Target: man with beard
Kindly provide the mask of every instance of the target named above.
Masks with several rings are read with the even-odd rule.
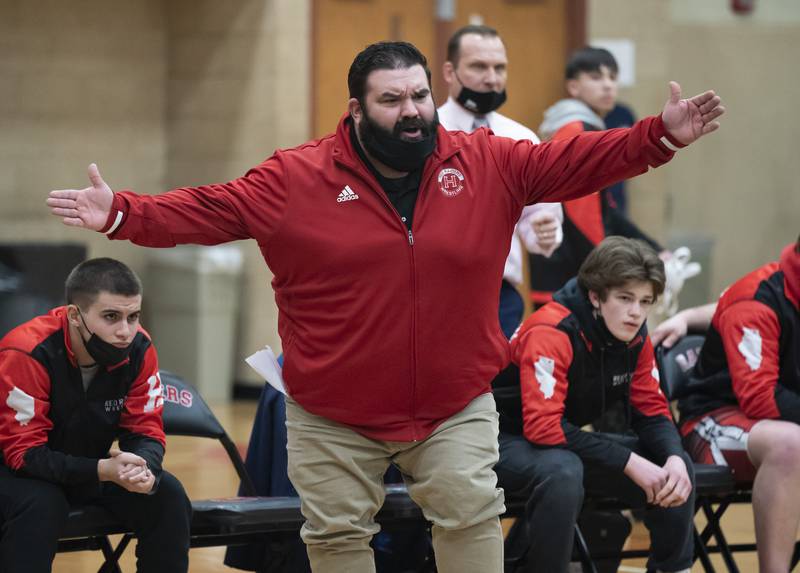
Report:
[[[492,469],[498,458],[497,416],[489,382],[509,361],[508,343],[497,325],[497,307],[502,271],[514,227],[525,204],[574,198],[667,162],[676,150],[719,128],[720,100],[712,91],[684,101],[675,82],[662,115],[644,119],[628,130],[585,134],[572,141],[539,146],[496,136],[483,129],[470,135],[439,129],[426,59],[414,46],[400,41],[369,45],[354,58],[348,77],[350,100],[335,134],[276,154],[230,183],[178,189],[156,196],[111,191],[94,164],[89,166],[90,187],[53,191],[47,203],[64,224],[91,229],[150,247],[169,247],[181,243],[213,244],[254,237],[272,271],[283,349],[287,404],[289,475],[301,498],[306,522],[301,532],[315,573],[374,572],[370,538],[379,529],[373,519],[384,499],[381,476],[393,461],[405,475],[409,493],[432,523],[433,543],[440,572],[499,572],[503,569],[502,536],[498,516],[505,506]]]
[[[449,99],[437,110],[442,125],[447,129],[471,132],[481,127],[487,127],[496,135],[540,143],[534,132],[519,123],[496,112],[506,99],[507,59],[505,47],[496,30],[485,25],[468,25],[457,30],[448,42],[447,59],[443,67],[443,74],[449,89]],[[499,320],[504,333],[509,339],[520,323],[524,310],[524,304],[518,289],[523,283],[523,256],[520,238],[524,241],[528,252],[548,257],[561,243],[561,227],[562,211],[559,203],[539,203],[525,207],[511,240],[511,247],[505,264],[500,293]]]

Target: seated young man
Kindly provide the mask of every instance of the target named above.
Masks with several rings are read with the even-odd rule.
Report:
[[[643,240],[667,257],[668,253],[638,227],[620,210],[610,204],[604,190],[581,198],[563,202],[563,241],[549,258],[533,253],[529,254],[531,299],[537,306],[551,300],[552,294],[577,273],[579,267],[588,254],[604,237],[616,235]],[[538,130],[543,141],[569,139],[582,132],[607,130],[605,118],[615,108],[618,92],[618,65],[613,55],[605,49],[587,46],[573,53],[566,65],[564,74],[565,90],[570,96],[557,102],[545,111],[545,118]],[[532,231],[523,224],[519,231],[524,240]]]
[[[528,495],[526,514],[531,543],[525,571],[554,573],[566,571],[572,550],[574,526],[586,493],[614,497],[635,508],[645,507],[645,523],[652,535],[648,570],[688,572],[693,556],[693,472],[659,386],[658,375],[645,323],[649,311],[664,287],[664,266],[655,251],[642,241],[613,236],[602,241],[583,262],[578,275],[554,295],[554,299],[529,317],[512,339],[512,359],[519,365],[521,401],[497,400],[500,413],[500,461],[495,468],[501,485],[508,491]],[[582,430],[618,400],[623,402],[630,431],[625,434],[605,434]]]
[[[800,327],[800,237],[797,242],[784,247],[778,262],[769,263],[744,276],[725,291],[718,302],[692,377],[689,395],[680,401],[681,429],[687,449],[696,461],[730,465],[738,482],[752,483],[752,499],[760,572],[785,572],[789,570],[800,518],[800,497],[796,494],[800,479]]]
[[[85,261],[72,270],[65,284],[67,304],[17,327],[0,341],[0,569],[7,573],[50,572],[61,530],[67,519],[70,503],[102,505],[132,528],[137,537],[137,571],[150,573],[187,572],[191,505],[179,481],[161,468],[165,444],[162,417],[163,400],[155,346],[139,324],[142,290],[138,277],[125,264],[107,257]],[[117,438],[120,450],[109,450]]]

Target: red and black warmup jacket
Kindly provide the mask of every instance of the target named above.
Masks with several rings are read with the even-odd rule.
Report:
[[[119,439],[120,450],[133,452],[145,459],[159,481],[165,443],[162,418],[163,400],[156,352],[146,332],[140,328],[128,359],[110,368],[100,367],[85,392],[80,371],[71,348],[65,307],[59,307],[12,330],[0,342],[0,463],[23,475],[69,486],[90,486],[98,482],[97,461],[106,457],[114,440]]]
[[[712,410],[723,406],[737,404],[744,414],[753,419],[781,419],[800,423],[800,256],[793,243],[784,249],[778,262],[769,263],[744,276],[727,289],[720,298],[689,385],[689,394],[678,402],[682,420],[694,420]],[[684,425],[682,432],[691,430]]]
[[[605,409],[620,401],[624,402],[628,425],[638,436],[643,446],[655,456],[655,463],[663,464],[669,456],[683,452],[679,435],[670,415],[667,403],[660,389],[652,345],[644,325],[631,343],[620,342],[610,334],[601,319],[595,318],[587,295],[573,279],[554,295],[554,300],[530,316],[511,340],[512,358],[520,370],[521,408],[517,405],[515,410],[511,400],[497,400],[501,416],[501,431],[514,431],[515,424],[530,442],[540,447],[561,447],[573,451],[584,461],[623,471],[632,451],[619,443],[580,428],[601,418]]]
[[[548,257],[529,253],[530,267],[531,301],[540,305],[550,301],[554,292],[561,288],[568,280],[577,275],[578,269],[591,250],[607,236],[615,235],[644,240],[658,252],[663,249],[660,245],[642,231],[620,211],[607,203],[601,190],[583,197],[562,202],[564,212],[562,244]],[[586,131],[597,131],[597,127],[581,121],[572,121],[564,125],[553,134],[552,141],[566,140]]]

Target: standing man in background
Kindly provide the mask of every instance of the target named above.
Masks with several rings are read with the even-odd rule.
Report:
[[[505,101],[508,63],[505,46],[496,29],[482,25],[468,25],[457,30],[448,42],[447,59],[443,67],[443,74],[448,87],[448,99],[438,110],[440,122],[445,129],[472,132],[481,127],[487,127],[496,135],[519,140],[526,139],[539,144],[539,139],[533,131],[496,111]],[[560,203],[539,203],[524,208],[511,242],[510,250],[506,260],[500,294],[499,317],[502,330],[509,339],[520,323],[524,312],[524,303],[518,289],[523,285],[523,255],[521,238],[529,252],[547,257],[560,245],[562,238],[561,223],[563,216]]]

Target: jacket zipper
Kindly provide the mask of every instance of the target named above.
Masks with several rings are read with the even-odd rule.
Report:
[[[376,193],[395,216],[397,221],[406,232],[406,236],[409,246],[410,257],[411,287],[412,294],[411,299],[411,362],[410,374],[411,378],[410,397],[410,411],[412,442],[418,441],[418,433],[416,425],[416,406],[415,402],[416,384],[416,286],[416,273],[413,247],[415,243],[412,230],[408,228],[397,210],[376,181],[374,183],[353,167],[345,164],[349,169],[363,181]],[[423,179],[426,183],[430,176],[425,178],[423,173],[418,191],[417,201],[423,189]]]
[[[414,251],[413,247],[414,243],[412,230],[408,228],[408,236],[411,259],[411,285],[412,289],[411,304],[411,397],[411,419],[412,441],[418,441],[418,434],[416,424],[416,367],[417,363],[416,348],[416,307],[417,303],[416,288],[416,273]]]

